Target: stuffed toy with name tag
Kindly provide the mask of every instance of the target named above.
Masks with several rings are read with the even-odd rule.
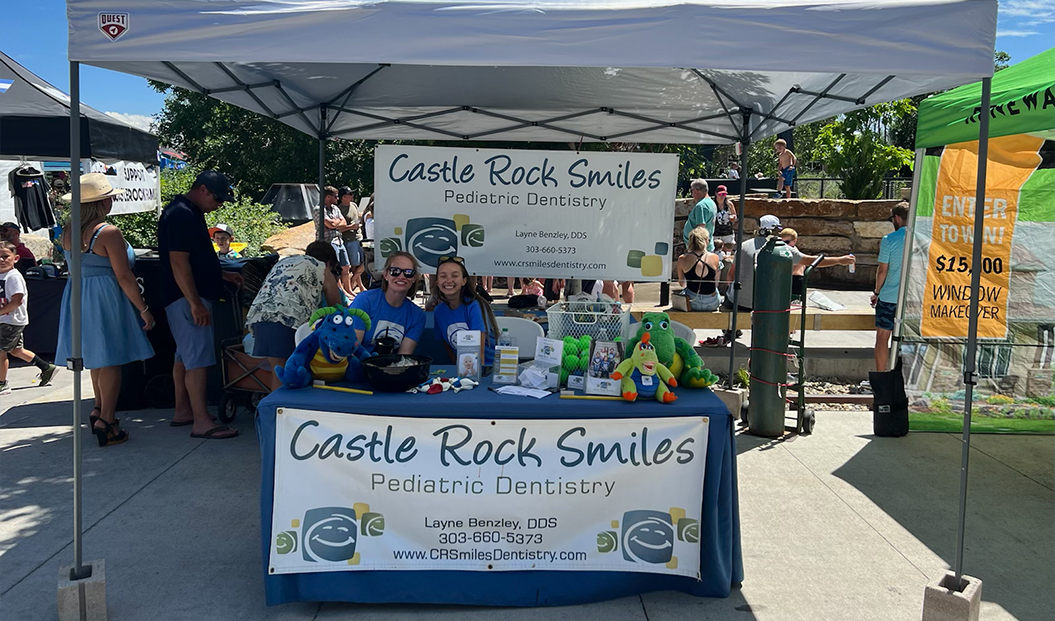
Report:
[[[300,342],[283,367],[275,367],[274,372],[285,387],[297,389],[312,386],[315,379],[330,382],[360,382],[366,380],[359,360],[373,356],[359,344],[353,323],[355,317],[360,317],[365,324],[365,330],[369,331],[371,324],[369,316],[363,310],[340,307],[327,307],[315,311],[307,324],[314,326],[313,331]]]
[[[650,343],[650,334],[646,331],[634,348],[632,355],[621,363],[610,377],[617,380],[621,379],[621,390],[623,398],[628,401],[636,401],[638,396],[651,397],[662,403],[672,403],[678,398],[667,386],[676,387],[678,383],[671,371],[659,361],[655,348]]]

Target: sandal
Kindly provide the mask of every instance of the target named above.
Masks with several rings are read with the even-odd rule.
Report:
[[[723,347],[728,344],[726,340],[724,335],[718,335],[720,336],[711,337],[707,339],[699,341],[699,345],[706,347]]]
[[[127,431],[117,427],[116,422],[112,424],[96,416],[96,422],[101,422],[104,426],[101,428],[95,427],[93,422],[92,432],[97,436],[100,448],[110,445],[123,443],[129,439],[129,435]]]
[[[199,439],[213,439],[218,440],[234,438],[238,436],[238,431],[225,425],[219,425],[202,434],[191,433],[189,437]],[[217,435],[229,431],[234,431],[234,433],[227,435]]]

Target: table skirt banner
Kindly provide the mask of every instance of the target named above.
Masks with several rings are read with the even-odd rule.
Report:
[[[709,425],[707,416],[562,420],[368,416],[282,407],[277,410],[270,574],[379,570],[529,571],[534,570],[643,572],[700,578],[701,520]]]

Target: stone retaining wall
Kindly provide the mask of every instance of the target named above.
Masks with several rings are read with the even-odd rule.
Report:
[[[850,274],[846,267],[839,266],[818,270],[811,278],[811,285],[818,286],[850,288],[868,288],[874,285],[879,244],[882,237],[894,229],[889,219],[891,209],[900,200],[767,199],[748,195],[745,202],[746,219],[744,223],[745,238],[756,230],[760,216],[769,214],[776,215],[784,226],[795,229],[799,235],[798,248],[807,254],[823,253],[831,257],[851,253],[857,257],[856,273]],[[676,206],[674,229],[674,257],[683,252],[682,231],[688,214],[696,202],[691,199],[679,199]]]

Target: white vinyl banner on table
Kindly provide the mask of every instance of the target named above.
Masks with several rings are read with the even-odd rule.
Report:
[[[570,420],[435,419],[369,416],[279,408],[277,417],[273,516],[269,573],[277,574],[355,570],[570,570],[662,573],[700,578],[700,525],[709,422],[706,417]]]
[[[382,258],[400,249],[411,253],[431,272],[443,256],[462,256],[469,272],[482,275],[658,281],[669,279],[671,240],[678,171],[678,156],[667,154],[449,148],[382,145],[375,150],[375,191],[381,207],[376,213],[376,233]]]
[[[158,168],[151,165],[149,169],[140,162],[119,161],[107,164],[94,159],[91,165],[91,172],[105,173],[112,187],[122,189],[123,193],[114,197],[111,215],[115,215],[157,210],[160,206],[160,193]]]

